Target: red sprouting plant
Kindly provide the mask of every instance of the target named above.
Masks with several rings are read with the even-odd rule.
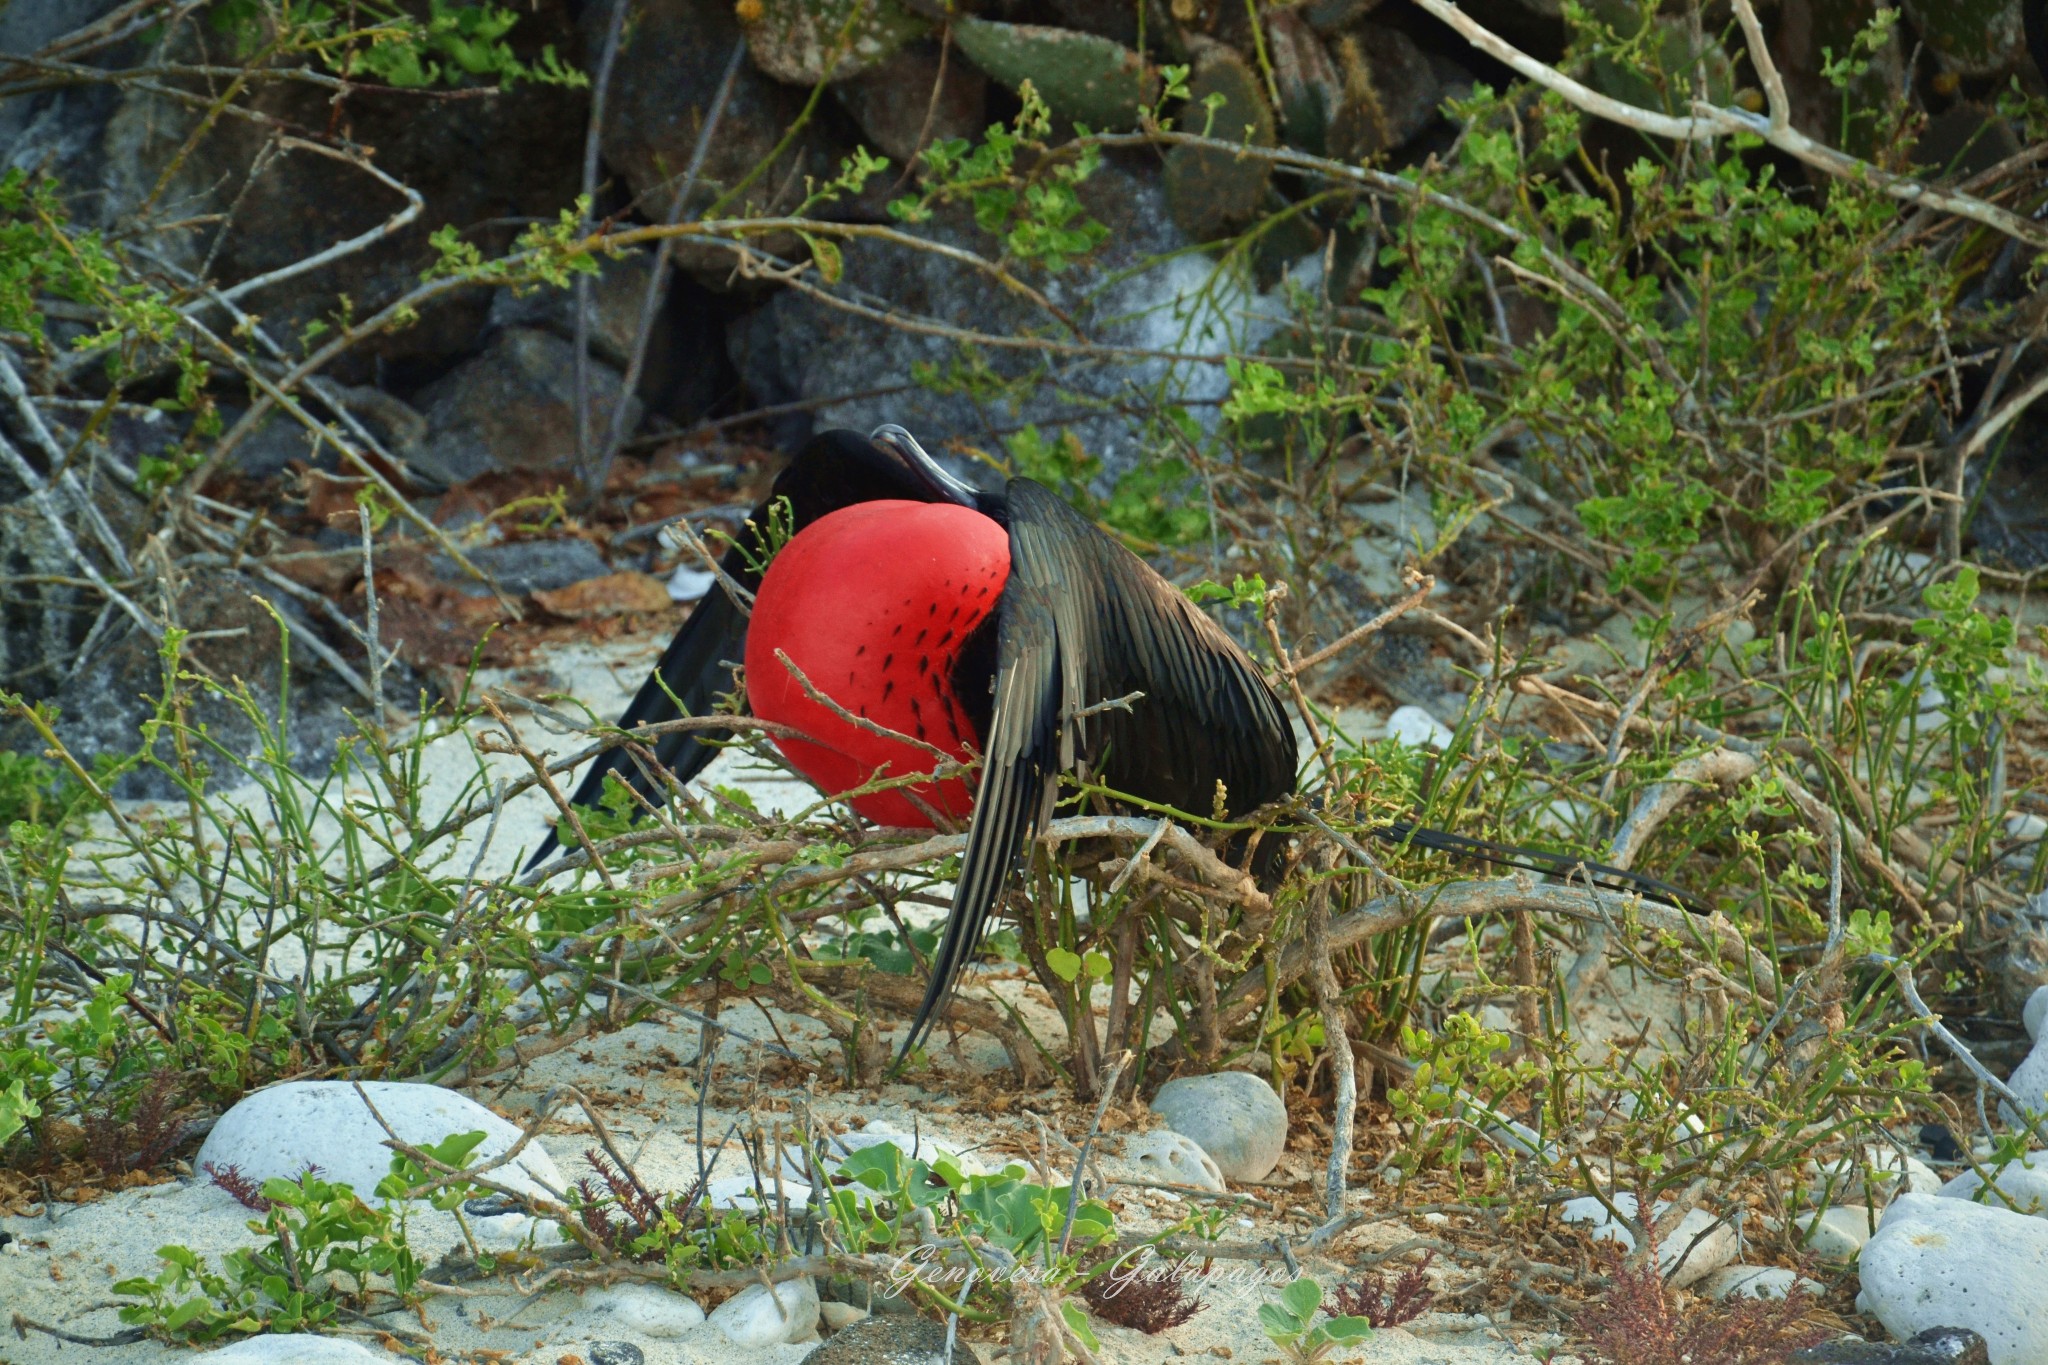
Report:
[[[85,1116],[82,1123],[85,1140],[84,1155],[94,1165],[111,1176],[150,1170],[162,1164],[179,1144],[184,1132],[181,1077],[168,1068],[151,1072],[136,1095],[133,1109],[125,1121],[113,1112]]]
[[[260,1193],[260,1184],[243,1174],[238,1166],[231,1163],[219,1166],[207,1161],[202,1168],[214,1185],[226,1191],[245,1208],[258,1212],[268,1212],[274,1207],[274,1203]]]
[[[1784,1299],[1741,1298],[1713,1308],[1698,1306],[1682,1315],[1674,1307],[1659,1269],[1654,1232],[1649,1232],[1647,1251],[1639,1267],[1630,1267],[1619,1247],[1609,1251],[1611,1285],[1604,1299],[1580,1313],[1579,1326],[1590,1340],[1594,1357],[1624,1365],[1781,1365],[1792,1351],[1818,1343],[1829,1335],[1802,1321],[1813,1304],[1813,1295],[1797,1285]],[[1652,1208],[1650,1199],[1639,1197],[1638,1208]]]
[[[1334,1287],[1333,1297],[1338,1315],[1364,1317],[1375,1328],[1393,1327],[1413,1320],[1428,1310],[1434,1301],[1435,1293],[1429,1286],[1426,1272],[1436,1253],[1430,1250],[1416,1265],[1405,1268],[1389,1288],[1383,1273],[1375,1272],[1350,1283]]]
[[[1098,1274],[1081,1285],[1080,1293],[1097,1318],[1152,1335],[1186,1322],[1209,1306],[1186,1292],[1187,1272],[1180,1267],[1163,1263],[1136,1269],[1120,1265]]]
[[[588,1177],[576,1181],[581,1220],[586,1229],[614,1251],[648,1261],[663,1258],[659,1247],[650,1247],[635,1253],[632,1244],[666,1217],[673,1217],[678,1224],[685,1224],[698,1199],[697,1189],[686,1195],[650,1192],[631,1171],[613,1165],[598,1151],[589,1148],[584,1155],[606,1189],[601,1193]]]

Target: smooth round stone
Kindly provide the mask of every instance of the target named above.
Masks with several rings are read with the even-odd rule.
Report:
[[[1794,1288],[1800,1287],[1815,1295],[1823,1293],[1824,1287],[1783,1267],[1760,1267],[1737,1264],[1721,1268],[1702,1278],[1693,1288],[1703,1296],[1718,1301],[1740,1298],[1784,1300]]]
[[[380,1203],[373,1190],[389,1171],[393,1152],[384,1145],[388,1135],[349,1082],[287,1082],[247,1096],[219,1119],[193,1162],[197,1170],[234,1168],[257,1185],[271,1178],[296,1179],[309,1165],[318,1167],[320,1179],[348,1185],[367,1202]],[[467,1097],[431,1084],[364,1082],[361,1087],[398,1139],[416,1146],[431,1146],[452,1135],[482,1130],[486,1139],[470,1154],[469,1165],[480,1166],[509,1150],[521,1135],[518,1128]],[[549,1195],[566,1187],[560,1172],[538,1142],[531,1142],[512,1162],[492,1170],[490,1180],[530,1194]],[[497,1234],[530,1223],[522,1214],[482,1220]]]
[[[591,1344],[587,1352],[590,1365],[645,1365],[645,1354],[637,1344],[621,1341],[603,1341]]]
[[[2048,1021],[2048,984],[2036,989],[2025,1003],[2022,1014],[2023,1022],[2031,1039],[2039,1040]]]
[[[249,1337],[190,1358],[225,1365],[390,1365],[399,1358],[346,1339],[309,1334],[276,1334]]]
[[[821,1322],[828,1331],[836,1333],[842,1331],[856,1323],[867,1320],[870,1316],[868,1311],[851,1304],[834,1300],[824,1300],[820,1306]]]
[[[816,1336],[820,1314],[820,1301],[813,1281],[807,1276],[776,1284],[773,1298],[765,1285],[751,1285],[711,1312],[708,1321],[734,1343],[742,1346],[805,1342]]]
[[[583,1296],[582,1309],[584,1313],[605,1313],[619,1327],[650,1338],[669,1339],[681,1337],[706,1320],[704,1309],[691,1298],[650,1284],[624,1283],[591,1290]]]
[[[1740,1242],[1732,1225],[1697,1207],[1688,1212],[1658,1246],[1659,1269],[1666,1282],[1677,1288],[1690,1286],[1735,1260]],[[1635,1235],[1623,1224],[1615,1221],[1601,1201],[1588,1195],[1564,1202],[1560,1213],[1564,1221],[1588,1225],[1592,1236],[1616,1242],[1631,1251],[1635,1250]],[[1634,1217],[1639,1210],[1632,1192],[1620,1192],[1609,1196],[1614,1206]],[[1660,1217],[1667,1205],[1659,1204],[1652,1213]]]
[[[1182,1077],[1165,1083],[1149,1105],[1174,1130],[1192,1139],[1211,1159],[1227,1181],[1255,1181],[1265,1178],[1275,1167],[1285,1147],[1289,1122],[1281,1099],[1264,1080],[1247,1072],[1229,1071],[1200,1076]]]
[[[1857,1307],[1877,1317],[1894,1337],[1903,1340],[1934,1327],[1965,1328],[1985,1338],[1993,1365],[2025,1365],[2048,1360],[2048,1221],[1956,1199],[1906,1194],[1889,1208],[1877,1233],[1865,1245],[1858,1267],[1862,1288]]]
[[[2001,1170],[1985,1163],[1994,1173],[1994,1183],[2016,1212],[2048,1219],[2048,1151],[2037,1149],[2024,1154]],[[1978,1173],[1972,1170],[1961,1173],[1939,1188],[1940,1197],[1975,1200],[1984,1183]]]
[[[1873,1220],[1870,1208],[1858,1205],[1839,1205],[1817,1213],[1805,1214],[1794,1220],[1804,1237],[1805,1244],[1824,1259],[1844,1263],[1854,1261],[1870,1237]]]
[[[1139,1173],[1141,1178],[1166,1184],[1187,1185],[1220,1193],[1227,1192],[1225,1180],[1215,1161],[1191,1138],[1170,1129],[1162,1129],[1130,1137],[1125,1143],[1124,1157]]]

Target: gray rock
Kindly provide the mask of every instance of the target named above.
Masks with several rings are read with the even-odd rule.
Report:
[[[1329,154],[1348,159],[1368,158],[1399,147],[1436,120],[1443,93],[1435,68],[1410,37],[1398,29],[1365,21],[1334,39],[1332,52],[1344,77],[1343,101],[1328,129]]]
[[[1247,1072],[1228,1071],[1202,1076],[1179,1077],[1164,1084],[1150,1104],[1173,1130],[1193,1139],[1212,1160],[1223,1176],[1230,1180],[1260,1180],[1272,1171],[1285,1147],[1289,1119],[1280,1098],[1264,1080]]]
[[[599,274],[587,278],[592,302],[587,334],[593,357],[622,372],[629,361],[652,274],[652,252],[635,251],[614,259],[601,259]],[[489,319],[493,327],[540,327],[565,340],[574,340],[574,287],[525,290],[499,289],[493,300]],[[665,331],[657,329],[653,340],[666,340]]]
[[[920,148],[945,139],[979,137],[987,123],[987,79],[970,64],[955,57],[944,64],[944,80],[941,84],[938,47],[927,43],[903,48],[881,63],[831,87],[835,96],[857,123],[873,148],[892,159],[892,173],[909,164]]]
[[[1685,1213],[1677,1228],[1663,1238],[1657,1248],[1660,1273],[1676,1289],[1692,1285],[1733,1262],[1740,1246],[1735,1227],[1704,1209],[1694,1208]],[[1629,1250],[1635,1250],[1635,1237],[1626,1225],[1615,1220],[1601,1200],[1588,1196],[1566,1201],[1559,1214],[1564,1221],[1589,1225],[1592,1236],[1617,1243]],[[1635,1194],[1624,1191],[1609,1196],[1612,1205],[1634,1216],[1638,1209]],[[1667,1205],[1653,1205],[1653,1215],[1661,1218]]]
[[[2032,1149],[2002,1167],[1988,1161],[1985,1166],[1993,1172],[1993,1182],[2000,1193],[2016,1212],[2048,1219],[2048,1151]],[[1941,1186],[1937,1193],[1942,1197],[1971,1200],[2002,1208],[2004,1204],[1997,1198],[1978,1198],[1985,1181],[1973,1170],[1966,1170]]]
[[[1784,1300],[1796,1286],[1817,1297],[1825,1291],[1823,1286],[1784,1267],[1761,1267],[1737,1264],[1724,1267],[1702,1278],[1694,1287],[1697,1293],[1717,1301],[1744,1298]]]
[[[807,1341],[816,1338],[821,1304],[815,1284],[808,1275],[776,1284],[772,1298],[767,1287],[758,1284],[747,1287],[712,1311],[707,1322],[736,1344],[748,1347]]]
[[[243,680],[273,725],[281,725],[290,762],[303,772],[331,764],[339,737],[353,732],[347,712],[364,707],[361,697],[301,652],[294,654],[290,707],[278,715],[280,639],[273,608],[295,634],[313,631],[291,600],[235,572],[212,570],[186,578],[176,598],[175,618],[194,630],[237,632],[187,642],[185,668],[201,663],[218,680]],[[163,666],[156,642],[120,614],[83,668],[67,676],[61,666],[42,671],[33,678],[34,695],[54,702],[61,712],[54,731],[71,752],[87,765],[99,754],[130,756],[141,748],[141,727],[163,689]],[[207,727],[212,742],[231,753],[250,757],[260,751],[264,738],[240,707],[206,692],[194,691],[187,721]],[[182,791],[167,774],[141,764],[112,782],[112,794],[127,799],[169,799]],[[59,617],[45,628],[45,636],[81,638],[100,606],[95,594],[79,593],[82,615]],[[22,725],[0,726],[0,747],[26,747],[30,742]],[[9,566],[20,562],[5,540],[13,520],[0,508],[0,555]],[[209,752],[204,758],[219,782],[232,778],[225,760]],[[170,736],[159,737],[157,753],[168,760],[175,750]],[[394,688],[402,686],[400,672],[387,679]],[[9,649],[19,641],[0,635]]]
[[[605,162],[623,176],[641,212],[656,220],[666,214],[677,182],[689,165],[734,46],[743,40],[731,0],[647,0],[637,5],[615,63],[604,119],[602,150]],[[807,93],[775,82],[743,59],[714,139],[710,139],[690,208],[702,208],[767,157],[802,109]],[[764,209],[789,207],[788,195],[801,196],[805,174],[827,179],[836,172],[841,150],[813,119],[781,161],[751,191]],[[581,22],[587,51],[599,52],[611,11],[608,5],[586,4]],[[686,265],[700,261],[718,274],[729,272],[733,258],[721,252],[696,257],[679,250],[677,259]]]
[[[834,1334],[823,1346],[806,1358],[805,1365],[945,1365],[946,1325],[929,1319],[893,1316],[858,1321]],[[952,1350],[953,1365],[980,1365],[982,1358],[973,1344],[956,1336]]]
[[[639,1346],[626,1341],[604,1341],[592,1343],[586,1351],[591,1365],[644,1365],[645,1355]]]
[[[402,1359],[346,1339],[302,1333],[269,1334],[246,1338],[192,1357],[219,1365],[384,1365]]]
[[[594,1289],[583,1297],[583,1311],[608,1313],[617,1326],[640,1335],[657,1339],[679,1339],[707,1318],[703,1308],[693,1299],[651,1284],[626,1283]]]
[[[1874,1219],[1869,1207],[1857,1205],[1840,1205],[1799,1217],[1795,1222],[1804,1234],[1804,1243],[1825,1260],[1845,1263],[1854,1261],[1870,1237]]]
[[[1903,1338],[1936,1327],[1969,1329],[1984,1338],[1992,1365],[2032,1365],[2048,1358],[2048,1221],[1959,1200],[1908,1194],[1891,1205],[1878,1231],[1863,1248],[1858,1267],[1862,1285],[1858,1308],[1875,1316],[1894,1337]]]
[[[1190,1137],[1168,1129],[1131,1136],[1126,1140],[1117,1175],[1159,1183],[1183,1185],[1220,1193],[1228,1191],[1225,1180],[1214,1160]]]
[[[516,542],[475,548],[464,551],[475,565],[494,576],[508,592],[519,593],[554,590],[614,572],[611,566],[589,541],[577,538]],[[466,590],[481,592],[485,590],[449,557],[436,554],[429,561],[437,576],[462,585]]]
[[[380,1203],[374,1189],[388,1172],[392,1157],[385,1130],[349,1082],[285,1082],[245,1097],[217,1121],[193,1162],[196,1170],[234,1168],[256,1184],[272,1178],[297,1178],[309,1165],[318,1167],[322,1179],[348,1185],[367,1202]],[[470,1156],[475,1165],[505,1153],[520,1138],[520,1129],[466,1096],[428,1084],[363,1082],[363,1089],[386,1125],[402,1140],[419,1145],[437,1143],[450,1135],[481,1130],[487,1135]],[[559,1199],[566,1182],[539,1143],[529,1143],[516,1159],[493,1170],[492,1180],[515,1189]],[[520,1214],[478,1220],[479,1235],[500,1246],[518,1242],[532,1221]]]
[[[417,472],[452,485],[500,468],[571,470],[577,446],[573,345],[552,333],[535,328],[517,327],[498,331],[485,350],[421,391],[416,399],[427,415],[427,433],[402,454]],[[602,438],[614,406],[620,401],[622,376],[609,367],[593,360],[589,366],[590,428],[593,442]],[[638,421],[639,403],[629,397],[627,431]]]
[[[1016,423],[1037,423],[1047,440],[1070,432],[1111,478],[1132,467],[1142,453],[1137,422],[1117,411],[1135,392],[1162,393],[1168,401],[1190,401],[1197,420],[1214,421],[1213,401],[1229,392],[1222,366],[1142,357],[1114,363],[992,348],[976,357],[996,376],[1019,382],[1001,390],[924,387],[875,398],[837,398],[901,384],[923,366],[947,376],[963,361],[961,345],[950,338],[898,330],[784,290],[730,326],[732,364],[760,402],[814,401],[817,426],[868,430],[883,422],[900,422],[936,451],[953,438],[997,452]],[[1206,256],[1160,257],[1190,245],[1169,219],[1156,168],[1111,162],[1078,188],[1087,212],[1111,230],[1101,247],[1056,273],[1019,265],[1020,277],[1070,316],[1092,340],[1154,351],[1201,355],[1253,350],[1279,327],[1285,310],[1276,296],[1254,294]],[[972,331],[1065,336],[1065,325],[1036,304],[951,259],[887,243],[855,240],[843,245],[847,285],[908,312]],[[999,245],[962,210],[944,210],[914,230],[940,243],[993,256]]]
[[[1937,1327],[1916,1334],[1911,1340],[1900,1343],[1873,1343],[1852,1337],[1792,1352],[1788,1360],[1806,1365],[1992,1365],[1992,1358],[1982,1337],[1968,1329]]]
[[[421,273],[439,258],[429,238],[448,224],[477,225],[463,237],[490,256],[508,248],[523,219],[552,219],[577,194],[589,92],[528,82],[489,98],[447,100],[371,95],[352,98],[344,111],[348,135],[360,146],[376,148],[376,166],[423,197],[424,209],[408,226],[356,252],[238,299],[280,344],[292,349],[309,324],[332,324],[343,311],[363,319],[419,285]],[[99,141],[100,198],[92,207],[112,227],[141,207],[174,157],[185,156],[152,214],[202,223],[182,233],[157,234],[151,244],[185,269],[211,262],[211,277],[227,286],[267,274],[382,226],[406,204],[401,196],[363,173],[328,157],[275,145],[274,127],[326,128],[332,115],[331,93],[287,81],[259,84],[241,101],[258,119],[220,118],[187,156],[183,148],[206,111],[129,88]],[[394,383],[418,383],[405,375],[441,369],[474,349],[490,302],[485,291],[457,289],[421,305],[417,322],[370,339],[328,369],[344,383],[366,380],[379,360],[402,367]],[[576,45],[567,5],[519,6],[511,40],[527,54],[547,43],[573,59]],[[202,60],[197,38],[175,32],[169,57]],[[229,214],[218,227],[200,216]]]
[[[2020,1107],[2030,1119],[2039,1120],[2048,1117],[2048,1043],[2037,1039],[2032,1049],[2008,1078],[2008,1085],[2018,1099]],[[2016,1127],[2023,1123],[2022,1115],[2011,1102],[2000,1100],[1999,1112],[2004,1121]]]
[[[2022,1013],[2023,1022],[2030,1038],[2039,1041],[2044,1030],[2044,1021],[2048,1021],[2048,986],[2042,986],[2034,990],[2025,1003]]]

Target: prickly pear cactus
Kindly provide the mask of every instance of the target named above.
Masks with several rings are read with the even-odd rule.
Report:
[[[1139,109],[1157,97],[1158,79],[1137,53],[1110,39],[1072,30],[963,18],[953,22],[953,42],[963,54],[990,77],[1016,90],[1028,78],[1046,103],[1060,132],[1072,123],[1082,123],[1097,131],[1127,129],[1136,125]]]
[[[1255,217],[1263,201],[1270,178],[1270,165],[1264,161],[1225,152],[1182,146],[1170,150],[1165,163],[1165,189],[1170,213],[1176,224],[1195,241],[1212,241],[1245,225]],[[1231,49],[1215,44],[1203,54],[1188,82],[1189,99],[1178,120],[1182,130],[1199,133],[1206,127],[1211,137],[1265,148],[1274,144],[1274,121],[1258,79],[1244,59]],[[1213,98],[1221,98],[1212,119],[1205,105]]]
[[[907,43],[928,33],[929,23],[892,0],[747,0],[736,7],[754,64],[772,79],[809,87],[824,79],[842,81],[886,60]]]
[[[2022,16],[2020,0],[1906,0],[1904,10],[1926,42],[1962,74],[1981,75],[2001,71],[2019,59],[2023,50]]]
[[[1679,116],[1689,113],[1695,97],[1725,106],[1733,97],[1733,64],[1710,30],[1696,47],[1690,26],[1682,20],[1656,19],[1657,31],[1650,39],[1647,70],[1623,65],[1605,56],[1596,57],[1591,68],[1591,84],[1602,93],[1636,106]],[[1625,38],[1639,29],[1639,25],[1617,24],[1617,29]],[[1705,73],[1706,89],[1698,89],[1699,72]]]

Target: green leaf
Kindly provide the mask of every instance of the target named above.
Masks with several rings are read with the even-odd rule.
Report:
[[[1362,1317],[1342,1316],[1328,1319],[1320,1329],[1327,1333],[1331,1340],[1340,1343],[1349,1343],[1361,1341],[1372,1335],[1374,1329],[1368,1319]]]
[[[1292,1341],[1302,1331],[1302,1322],[1281,1305],[1268,1303],[1260,1306],[1259,1317],[1263,1330],[1276,1342]]]
[[[1082,965],[1082,959],[1079,955],[1061,947],[1054,947],[1046,951],[1047,964],[1061,980],[1071,983],[1077,979]]]
[[[1091,951],[1083,956],[1082,965],[1089,976],[1098,979],[1104,979],[1110,976],[1114,965],[1108,954],[1100,951]]]
[[[1060,1305],[1062,1314],[1070,1330],[1092,1351],[1098,1351],[1102,1349],[1100,1341],[1093,1329],[1087,1314],[1076,1304],[1070,1300],[1063,1300]]]
[[[1313,1278],[1304,1276],[1290,1283],[1280,1293],[1281,1301],[1299,1321],[1306,1323],[1313,1315],[1321,1304],[1322,1292],[1319,1284]]]

